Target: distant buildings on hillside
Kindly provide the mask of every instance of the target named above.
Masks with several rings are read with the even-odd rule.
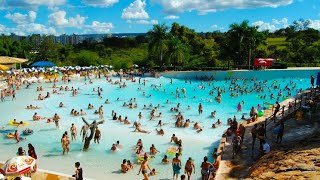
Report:
[[[49,36],[52,37],[55,44],[56,43],[66,45],[75,45],[83,42],[84,41],[91,42],[89,43],[96,42],[102,42],[105,37],[117,37],[121,38],[128,37],[133,37],[142,35],[143,36],[146,34],[144,33],[118,33],[114,34],[89,34],[79,35],[75,34],[69,35],[63,34],[59,36],[51,36],[53,35]],[[11,34],[10,37],[14,40],[21,41],[25,39],[26,41],[30,41],[31,37],[33,42],[36,42],[36,44],[40,44],[41,41],[43,36],[42,36],[39,34],[35,34],[27,36],[20,36],[15,34]]]

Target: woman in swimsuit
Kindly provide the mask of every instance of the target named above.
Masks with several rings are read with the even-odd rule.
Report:
[[[195,173],[195,167],[193,163],[193,161],[191,157],[190,156],[186,163],[185,168],[185,174],[187,174],[188,178],[188,180],[192,179],[191,178],[192,172]]]
[[[181,162],[179,158],[179,153],[176,153],[175,159],[174,157],[172,161],[173,173],[173,179],[178,179],[179,173],[180,175],[181,166]]]

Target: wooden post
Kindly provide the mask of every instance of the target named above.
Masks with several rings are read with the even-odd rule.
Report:
[[[282,111],[282,119],[284,116],[284,110],[285,106],[283,104]]]

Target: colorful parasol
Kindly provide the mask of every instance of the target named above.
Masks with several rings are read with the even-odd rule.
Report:
[[[36,164],[36,160],[33,158],[29,156],[17,156],[15,157],[10,159],[6,161],[5,165],[3,167],[4,173],[5,171],[6,176],[17,175],[24,174],[28,172],[32,171]]]

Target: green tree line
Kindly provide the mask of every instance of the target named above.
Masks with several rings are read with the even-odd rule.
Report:
[[[250,25],[248,21],[231,24],[228,31],[224,32],[214,31],[215,32],[198,33],[187,27],[174,22],[170,27],[164,24],[154,25],[152,29],[143,36],[129,37],[122,38],[116,37],[105,37],[102,42],[86,41],[76,45],[63,45],[58,43],[54,43],[54,37],[45,35],[32,35],[19,41],[13,40],[10,36],[0,35],[0,56],[11,56],[15,57],[26,58],[33,62],[40,60],[49,60],[55,62],[58,66],[69,65],[76,66],[74,65],[85,66],[107,64],[112,65],[117,69],[123,68],[126,69],[133,67],[133,63],[139,65],[140,67],[176,70],[192,70],[216,67],[241,68],[247,68],[252,67],[254,58],[263,58],[268,57],[276,59],[280,62],[292,66],[300,66],[306,63],[313,64],[320,64],[320,31],[310,28],[309,29],[310,21],[301,19],[296,21],[291,25],[286,28],[280,29],[274,32],[263,31],[263,32],[258,31],[259,27]]]

